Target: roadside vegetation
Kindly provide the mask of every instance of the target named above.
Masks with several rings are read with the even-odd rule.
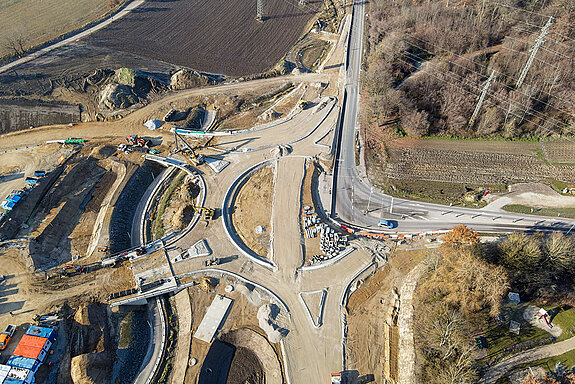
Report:
[[[462,225],[444,236],[444,246],[429,252],[426,262],[427,271],[421,279],[416,293],[414,326],[418,366],[418,375],[420,382],[433,383],[476,383],[488,367],[492,366],[508,355],[542,345],[568,339],[575,334],[575,295],[573,288],[575,249],[575,238],[558,232],[546,236],[540,235],[511,234],[498,243],[481,244],[476,232]],[[524,312],[533,306],[546,309],[551,315],[553,325],[561,327],[564,332],[559,336],[555,336],[530,324],[525,317]],[[519,293],[521,303],[508,302],[507,297],[509,292]],[[520,323],[520,334],[510,332],[511,320]],[[572,360],[564,360],[564,367],[567,373],[574,367]],[[485,337],[485,345],[478,349],[478,337]]]
[[[539,1],[486,1],[448,2],[436,0],[417,2],[405,0],[376,0],[371,3],[367,44],[366,74],[364,78],[366,109],[365,119],[371,130],[384,131],[392,135],[419,137],[431,135],[455,137],[488,137],[514,139],[539,138],[555,135],[572,135],[575,124],[571,109],[575,101],[575,78],[572,74],[572,51],[575,46],[575,30],[572,25],[575,3],[563,0]],[[516,87],[533,43],[550,17],[554,17],[545,42],[539,51],[521,86]],[[471,118],[482,88],[493,70],[495,74],[480,111],[473,122]]]

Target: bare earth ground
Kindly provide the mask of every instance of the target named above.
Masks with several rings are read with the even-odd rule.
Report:
[[[275,163],[259,170],[249,178],[247,182],[241,188],[236,199],[235,205],[232,217],[234,227],[244,243],[261,257],[266,258],[270,257],[272,203],[274,194],[275,174]],[[256,227],[261,225],[265,228],[265,232],[260,235],[255,232]]]
[[[195,287],[189,288],[192,315],[191,320],[191,336],[196,331],[208,307],[211,303],[216,293],[221,294],[234,300],[226,320],[222,328],[223,339],[234,342],[233,332],[237,330],[248,329],[260,333],[264,332],[259,328],[256,315],[258,308],[247,300],[243,294],[239,293],[237,289],[230,293],[224,291],[225,286],[231,283],[235,285],[235,281],[223,278],[214,292],[207,293]],[[269,375],[277,375],[278,361],[280,355],[276,345],[271,345],[263,335],[259,343],[266,342],[263,346],[253,350],[253,344],[245,344],[238,339],[237,343],[249,349],[254,355],[245,353],[232,362],[231,372],[240,369],[243,365],[257,375],[257,372],[261,369]],[[185,383],[189,384],[196,383],[202,363],[209,349],[209,344],[191,337],[190,359],[195,358],[199,361],[195,366],[189,366],[186,372]],[[254,381],[253,384],[259,384],[265,381]]]
[[[388,264],[367,280],[351,295],[347,306],[348,318],[348,339],[346,348],[347,368],[358,370],[360,376],[370,374],[375,375],[375,382],[382,383],[387,379],[398,380],[399,366],[398,356],[399,340],[399,331],[397,322],[393,320],[394,310],[394,290],[399,290],[405,277],[425,256],[425,250],[409,251],[399,249],[391,254]],[[409,244],[413,246],[417,244]]]
[[[310,2],[304,7],[297,6],[295,2],[273,0],[266,3],[266,21],[262,23],[255,20],[256,10],[253,3],[238,0],[221,2],[192,1],[147,2],[130,15],[88,37],[86,41],[91,44],[110,48],[152,58],[205,72],[238,76],[262,72],[274,66],[303,33],[304,29],[322,3]]]

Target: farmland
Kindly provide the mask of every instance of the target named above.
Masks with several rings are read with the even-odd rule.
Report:
[[[18,40],[22,41],[25,49],[31,47],[40,45],[61,35],[79,28],[96,20],[104,15],[108,10],[106,0],[10,0],[0,2],[0,24],[2,28],[0,32],[0,58],[15,52],[9,47],[10,43]]]
[[[488,188],[522,182],[544,182],[551,185],[555,180],[567,182],[575,178],[573,167],[565,163],[575,154],[575,147],[571,143],[557,142],[518,142],[488,141],[395,139],[387,142],[384,149],[368,149],[366,157],[368,172],[373,181],[392,193],[394,188],[405,194],[433,197],[439,193],[449,195],[451,189],[462,195],[466,192],[464,186],[483,186]],[[449,196],[451,201],[457,197]]]
[[[274,0],[266,2],[265,7],[266,20],[262,23],[255,20],[256,3],[236,0],[222,1],[179,0],[146,2],[133,13],[88,37],[85,41],[89,44],[131,53],[207,72],[237,76],[263,72],[279,61],[303,33],[306,26],[320,6],[321,2],[311,2],[305,7],[298,7],[296,0]]]

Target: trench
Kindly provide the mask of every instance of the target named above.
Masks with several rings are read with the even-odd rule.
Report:
[[[146,355],[148,345],[150,341],[151,334],[148,322],[148,314],[147,307],[130,310],[123,315],[122,319],[130,324],[121,327],[119,347],[116,352],[116,358],[112,369],[111,384],[132,384],[139,373],[139,369]]]
[[[116,253],[131,247],[131,232],[133,219],[139,203],[147,189],[156,177],[161,173],[164,168],[161,164],[146,161],[142,166],[137,169],[131,177],[122,191],[114,207],[110,223],[110,253]]]

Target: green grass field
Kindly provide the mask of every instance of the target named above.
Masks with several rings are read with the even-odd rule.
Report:
[[[104,16],[109,10],[107,6],[107,0],[2,0],[0,4],[0,51],[0,58],[13,54],[13,50],[9,48],[10,42],[19,39],[23,40],[25,49],[40,45],[59,36],[80,28]]]

